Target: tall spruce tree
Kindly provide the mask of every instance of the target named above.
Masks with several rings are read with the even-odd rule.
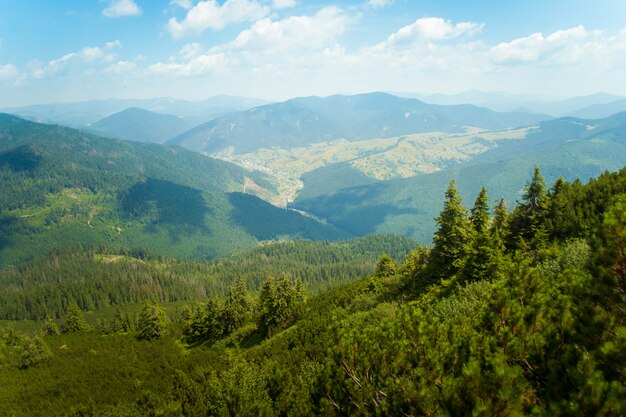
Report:
[[[145,303],[137,321],[137,329],[136,338],[142,340],[152,340],[161,338],[165,333],[167,329],[168,321],[166,314],[158,304],[156,300],[152,300]]]
[[[436,220],[438,227],[433,239],[434,243],[429,264],[430,274],[433,278],[443,278],[448,277],[458,272],[471,247],[474,235],[470,221],[468,219],[466,210],[462,205],[462,201],[455,186],[455,181],[451,179],[446,194],[446,200],[442,211]]]
[[[523,244],[530,244],[531,249],[543,246],[548,237],[545,222],[549,201],[544,178],[541,174],[539,167],[535,166],[532,178],[529,184],[525,187],[522,201],[511,214],[510,223],[511,238],[517,239],[514,241],[509,241],[509,245],[513,247],[518,247]],[[519,243],[520,238],[525,243]]]
[[[471,210],[470,219],[476,233],[479,234],[485,233],[489,225],[490,218],[489,213],[489,199],[486,188],[483,186],[480,191]]]
[[[83,333],[89,331],[90,327],[85,320],[82,312],[80,308],[77,304],[71,304],[66,314],[63,318],[62,329],[61,329],[63,333]]]

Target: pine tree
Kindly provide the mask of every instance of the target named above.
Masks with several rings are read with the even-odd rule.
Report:
[[[486,188],[482,187],[471,210],[470,220],[473,226],[475,235],[474,244],[470,250],[465,264],[463,270],[463,279],[470,281],[489,279],[494,278],[500,265],[501,257],[501,241],[498,237],[493,235],[492,230],[494,226],[490,227],[490,221],[488,199]],[[494,224],[498,223],[501,228],[503,221],[503,213],[501,212],[496,214],[499,218],[494,220]],[[506,207],[502,206],[505,211],[504,216],[506,213]],[[501,199],[500,205],[504,204]]]
[[[273,329],[284,327],[297,318],[306,300],[306,295],[300,280],[294,280],[282,274],[277,280],[270,276],[263,284],[259,298],[259,307],[260,311],[258,323],[259,328],[270,333]]]
[[[63,333],[84,333],[90,330],[90,327],[84,319],[82,311],[77,304],[71,304],[65,316],[63,317],[62,330]]]
[[[470,221],[472,224],[476,233],[479,234],[485,233],[489,225],[490,218],[489,217],[489,205],[488,203],[489,199],[486,188],[483,186],[480,191],[471,210]]]
[[[248,317],[251,309],[251,304],[250,299],[245,282],[239,277],[234,286],[229,288],[229,293],[224,306],[222,318],[224,325],[224,333],[229,334],[242,325]]]
[[[443,278],[448,277],[456,273],[462,265],[464,259],[468,253],[472,243],[473,237],[473,232],[471,224],[468,219],[466,210],[462,205],[461,199],[456,189],[454,180],[451,180],[446,193],[446,200],[442,211],[436,220],[438,228],[433,237],[434,245],[430,255],[430,260],[429,267],[432,277],[437,278]]]
[[[383,278],[388,277],[395,275],[397,267],[395,263],[391,257],[386,254],[382,254],[378,260],[376,265],[375,276],[379,278]]]
[[[548,208],[548,195],[546,189],[545,181],[538,167],[535,165],[533,176],[530,182],[525,188],[522,201],[512,214],[510,219],[511,229],[510,240],[509,244],[514,247],[520,247],[520,239],[529,244],[532,249],[543,246],[547,239],[547,231],[545,225],[545,221]]]
[[[165,333],[167,328],[168,322],[167,316],[163,310],[158,304],[155,299],[147,302],[144,306],[139,316],[137,323],[137,329],[136,338],[142,340],[153,340],[161,338]]]

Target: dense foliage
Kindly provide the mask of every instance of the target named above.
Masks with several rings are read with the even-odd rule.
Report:
[[[387,253],[399,261],[417,245],[409,239],[390,235],[374,235],[349,241],[330,242],[295,241],[266,244],[249,251],[211,262],[152,257],[138,251],[110,252],[103,250],[62,250],[43,256],[19,268],[7,268],[0,271],[0,319],[43,319],[47,317],[60,318],[73,302],[84,310],[97,310],[108,306],[144,302],[155,296],[162,302],[191,301],[226,295],[231,284],[241,278],[252,291],[257,292],[267,277],[287,274],[294,279],[299,279],[311,293],[352,280],[372,272],[379,253]]]
[[[232,282],[225,295],[170,315],[171,321],[159,340],[136,340],[138,318],[127,328],[101,335],[96,327],[91,333],[38,336],[41,342],[25,339],[9,327],[3,330],[0,353],[0,401],[12,415],[49,415],[63,409],[70,415],[268,415],[361,415],[365,416],[414,415],[524,415],[557,416],[588,415],[619,416],[626,414],[626,239],[626,195],[623,189],[626,171],[604,175],[586,185],[559,180],[549,189],[536,169],[518,206],[509,214],[503,201],[496,200],[494,214],[490,216],[486,191],[479,193],[470,212],[464,207],[453,182],[449,184],[432,249],[416,248],[403,261],[382,255],[369,275],[306,298],[296,278],[277,275],[263,279],[258,297],[249,293],[244,280]]]

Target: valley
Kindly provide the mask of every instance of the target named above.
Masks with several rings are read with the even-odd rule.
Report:
[[[282,206],[292,203],[304,185],[302,178],[304,174],[329,165],[345,163],[369,177],[378,181],[412,177],[418,174],[436,172],[456,165],[497,146],[500,141],[524,139],[535,127],[529,127],[496,131],[486,131],[476,128],[467,127],[465,133],[453,134],[442,132],[433,132],[395,137],[367,139],[357,141],[339,140],[327,142],[318,142],[306,147],[261,149],[255,152],[238,154],[231,148],[209,155],[216,158],[231,162],[250,170],[259,171],[273,176],[278,184],[278,196],[270,200],[274,205]]]

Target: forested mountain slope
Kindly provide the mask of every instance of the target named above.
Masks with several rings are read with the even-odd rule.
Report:
[[[448,184],[431,248],[417,248],[400,263],[384,255],[379,258],[374,274],[308,298],[300,280],[287,277],[266,277],[258,294],[251,294],[242,279],[231,286],[223,298],[208,298],[205,303],[167,315],[156,301],[148,302],[137,316],[120,311],[90,327],[78,306],[70,306],[61,321],[61,335],[56,320],[44,320],[39,334],[21,335],[9,326],[1,332],[0,357],[0,402],[10,415],[91,415],[266,415],[331,416],[448,415],[557,416],[588,415],[620,416],[626,414],[626,315],[623,308],[626,291],[626,168],[617,173],[605,174],[587,184],[558,180],[548,187],[537,168],[520,196],[520,203],[510,212],[497,196],[482,189],[468,211],[453,181]]]
[[[85,247],[99,246],[141,249],[157,254],[179,257],[208,259],[253,247],[260,240],[291,238],[330,239],[348,237],[345,233],[294,212],[277,208],[252,195],[237,193],[244,190],[266,196],[275,193],[274,185],[262,174],[250,172],[231,164],[209,158],[178,148],[105,139],[68,128],[35,123],[7,115],[0,115],[0,265],[19,262],[55,248],[81,245]]]

